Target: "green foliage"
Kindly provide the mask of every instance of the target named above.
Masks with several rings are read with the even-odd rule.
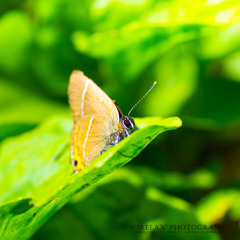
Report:
[[[240,41],[239,0],[199,0],[195,1],[181,0],[116,0],[71,0],[41,0],[31,1],[2,0],[0,4],[0,137],[1,144],[0,163],[0,214],[1,226],[0,239],[25,239],[34,234],[33,239],[140,239],[201,239],[201,235],[192,233],[161,235],[155,232],[133,233],[128,227],[133,224],[219,224],[225,226],[224,233],[203,234],[206,239],[239,240],[240,207],[238,203],[240,181],[239,172],[240,114],[239,110],[240,74]],[[98,84],[121,108],[126,113],[141,98],[154,81],[158,83],[144,101],[133,111],[133,115],[147,118],[136,120],[141,130],[100,157],[81,173],[73,175],[69,160],[69,134],[72,124],[67,98],[68,78],[74,69],[81,70]],[[152,139],[147,138],[176,126],[171,116],[179,116],[183,121],[183,126],[179,130],[162,134],[126,166],[119,168],[131,160],[125,157],[120,153],[133,157]],[[167,129],[160,128],[160,116],[165,118],[162,123]],[[116,169],[114,173],[98,182],[96,181]],[[95,182],[85,191],[87,184]],[[48,220],[47,224],[40,228]]]
[[[36,126],[42,121],[53,114],[57,114],[62,113],[63,115],[69,113],[69,111],[63,105],[56,102],[51,101],[42,97],[29,92],[6,81],[0,80],[0,88],[2,92],[0,100],[1,109],[0,128],[0,141],[9,136],[13,136],[19,134],[23,132],[31,129]]]
[[[189,223],[198,225],[201,224],[194,212],[192,206],[184,200],[168,195],[151,185],[145,184],[140,175],[128,168],[121,168],[111,175],[95,184],[87,189],[80,195],[75,197],[71,203],[65,208],[57,213],[52,219],[49,225],[45,225],[42,231],[34,235],[33,239],[41,239],[47,235],[53,240],[64,236],[63,239],[67,239],[67,235],[74,239],[113,239],[116,235],[120,238],[129,239],[143,239],[160,238],[177,240],[182,235],[182,239],[202,239],[202,233],[197,233],[193,236],[189,234],[170,233],[144,232],[138,234],[130,228],[139,225],[150,225],[154,226],[158,225],[159,229],[169,223],[173,225],[188,225]],[[216,240],[220,238],[215,234],[207,234],[204,239]],[[61,219],[67,219],[67,224],[63,226]],[[84,219],[85,224],[83,226],[80,219]],[[79,228],[79,232],[74,230]]]
[[[222,189],[224,190],[220,190],[216,191],[204,199],[200,201],[197,207],[197,214],[202,221],[206,223],[217,223],[222,219],[223,219],[227,212],[229,212],[230,216],[234,219],[239,219],[240,214],[239,203],[240,193],[239,189]]]
[[[137,155],[152,140],[159,134],[167,130],[175,129],[181,126],[181,120],[177,118],[164,119],[158,118],[136,119],[137,125],[140,129],[97,158],[82,171],[77,174],[73,173],[72,167],[70,163],[69,148],[69,137],[72,124],[70,120],[66,119],[53,119],[48,121],[38,128],[30,132],[6,141],[2,145],[0,152],[1,160],[0,168],[3,174],[2,176],[0,189],[1,201],[1,219],[4,223],[1,227],[0,232],[3,239],[26,239],[39,227],[42,222],[47,220],[55,211],[69,200],[71,196],[87,187],[128,162]],[[11,173],[15,170],[15,174]]]

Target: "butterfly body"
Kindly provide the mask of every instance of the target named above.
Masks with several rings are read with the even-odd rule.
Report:
[[[133,119],[124,115],[116,103],[109,98],[93,81],[84,76],[82,72],[78,71],[74,71],[70,77],[69,90],[69,100],[74,121],[74,124],[71,135],[71,160],[73,167],[76,172],[83,169],[94,159],[111,147],[117,144],[123,139],[131,134],[135,129],[135,124]]]

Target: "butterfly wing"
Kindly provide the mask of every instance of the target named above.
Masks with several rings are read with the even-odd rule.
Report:
[[[119,122],[119,117],[117,109],[111,99],[91,80],[78,71],[74,71],[70,77],[69,90],[69,101],[74,121],[74,125],[71,137],[71,158],[75,171],[78,171],[82,169],[90,162],[99,155],[100,155],[102,150],[106,149],[109,143],[110,137],[115,130]]]

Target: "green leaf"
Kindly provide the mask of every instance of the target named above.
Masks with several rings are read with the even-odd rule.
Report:
[[[202,233],[194,233],[194,237],[189,233],[182,231],[182,235],[178,231],[167,233],[171,226],[198,225],[202,225],[198,219],[191,204],[181,199],[167,194],[147,183],[135,172],[124,166],[124,167],[117,170],[111,175],[98,182],[79,194],[76,198],[59,211],[50,221],[33,236],[33,240],[44,239],[48,236],[51,240],[66,239],[70,236],[72,240],[83,239],[124,239],[128,240],[137,239],[169,239],[178,240],[180,235],[184,239],[188,240],[195,239],[193,240],[202,239]],[[137,233],[132,230],[131,226],[144,225],[152,225],[152,229],[156,226],[165,226],[165,231],[141,231]],[[219,239],[217,234],[213,233],[204,235],[205,239]],[[108,228],[112,229],[106,234]]]
[[[199,169],[193,173],[187,174],[183,174],[179,172],[165,172],[153,169],[148,166],[132,166],[128,168],[131,174],[131,170],[135,171],[135,175],[142,179],[144,182],[159,188],[162,190],[173,190],[177,191],[184,190],[186,193],[186,190],[191,189],[191,191],[195,190],[204,189],[210,189],[216,186],[217,178],[214,173],[206,169]]]
[[[198,1],[191,3],[185,1],[181,2],[175,0],[171,1],[142,1],[135,3],[128,3],[124,0],[94,4],[96,5],[92,6],[92,31],[75,31],[72,36],[73,43],[77,51],[85,54],[91,57],[104,59],[103,64],[105,68],[109,67],[108,71],[115,77],[123,81],[134,81],[143,71],[148,69],[151,64],[168,51],[181,43],[185,43],[193,39],[200,39],[210,35],[211,36],[235,22],[237,23],[239,14],[238,3],[236,0],[231,0],[226,3],[221,1],[220,2]],[[215,44],[215,43],[208,46],[212,48]],[[124,14],[124,21],[122,17]]]
[[[144,78],[149,79],[155,79],[158,83],[155,88],[148,97],[148,101],[143,102],[144,113],[149,116],[153,115],[166,116],[164,117],[170,116],[180,111],[181,109],[197,89],[198,77],[198,67],[197,62],[193,55],[189,50],[189,46],[185,44],[185,46],[180,45],[167,53],[162,57],[158,60],[155,63],[144,75]]]
[[[239,201],[240,197],[240,193],[239,189],[229,189],[231,188],[227,189],[218,190],[210,194],[203,199],[199,202],[197,207],[196,212],[200,220],[208,224],[218,224],[220,221],[221,223],[228,212],[230,214],[229,215],[232,220],[239,221],[240,219],[240,206]]]
[[[62,115],[70,114],[69,109],[62,104],[44,98],[28,91],[22,88],[1,79],[0,80],[0,87],[1,91],[0,104],[1,108],[0,129],[0,141],[9,136],[13,136],[34,128],[38,124],[45,119],[55,114],[64,114]]]
[[[121,80],[126,82],[136,80],[138,76],[161,56],[173,48],[181,43],[187,42],[194,39],[199,38],[199,32],[201,33],[201,37],[205,37],[213,31],[219,30],[219,28],[215,29],[215,28],[192,25],[188,26],[182,25],[178,26],[174,25],[168,27],[152,23],[136,22],[138,23],[133,23],[126,26],[122,29],[117,29],[107,32],[98,32],[91,35],[79,31],[74,33],[72,38],[74,46],[78,52],[87,54],[90,57],[103,59],[103,66],[108,67],[111,74]]]
[[[1,99],[0,97],[1,115],[0,124],[7,123],[22,123],[37,124],[54,114],[64,114],[69,113],[68,108],[63,105],[53,101],[48,100],[40,96],[35,93],[32,93],[22,88],[8,82],[6,80],[2,82],[0,78]]]
[[[159,118],[150,118],[136,119],[136,123],[139,129],[130,136],[104,153],[92,162],[82,171],[77,174],[73,173],[72,167],[70,163],[69,146],[70,130],[72,126],[72,121],[64,118],[56,119],[51,119],[32,131],[11,139],[4,141],[0,150],[0,156],[1,160],[0,165],[1,172],[0,187],[1,204],[0,209],[0,216],[2,224],[0,230],[1,239],[26,239],[36,231],[49,217],[66,203],[75,194],[128,162],[142,151],[143,148],[147,145],[159,134],[165,131],[175,129],[181,126],[181,121],[178,117],[165,119]],[[13,211],[12,206],[17,209],[27,202],[31,198],[31,204],[29,204],[18,214]]]
[[[29,47],[32,40],[32,30],[31,21],[29,17],[25,13],[18,11],[10,11],[0,18],[0,35],[5,37],[0,37],[0,67],[5,69],[4,70],[10,73],[15,72],[21,68],[25,66],[29,56]]]

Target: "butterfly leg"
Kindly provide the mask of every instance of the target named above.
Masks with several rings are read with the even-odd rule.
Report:
[[[104,149],[99,152],[102,154],[108,149]]]

